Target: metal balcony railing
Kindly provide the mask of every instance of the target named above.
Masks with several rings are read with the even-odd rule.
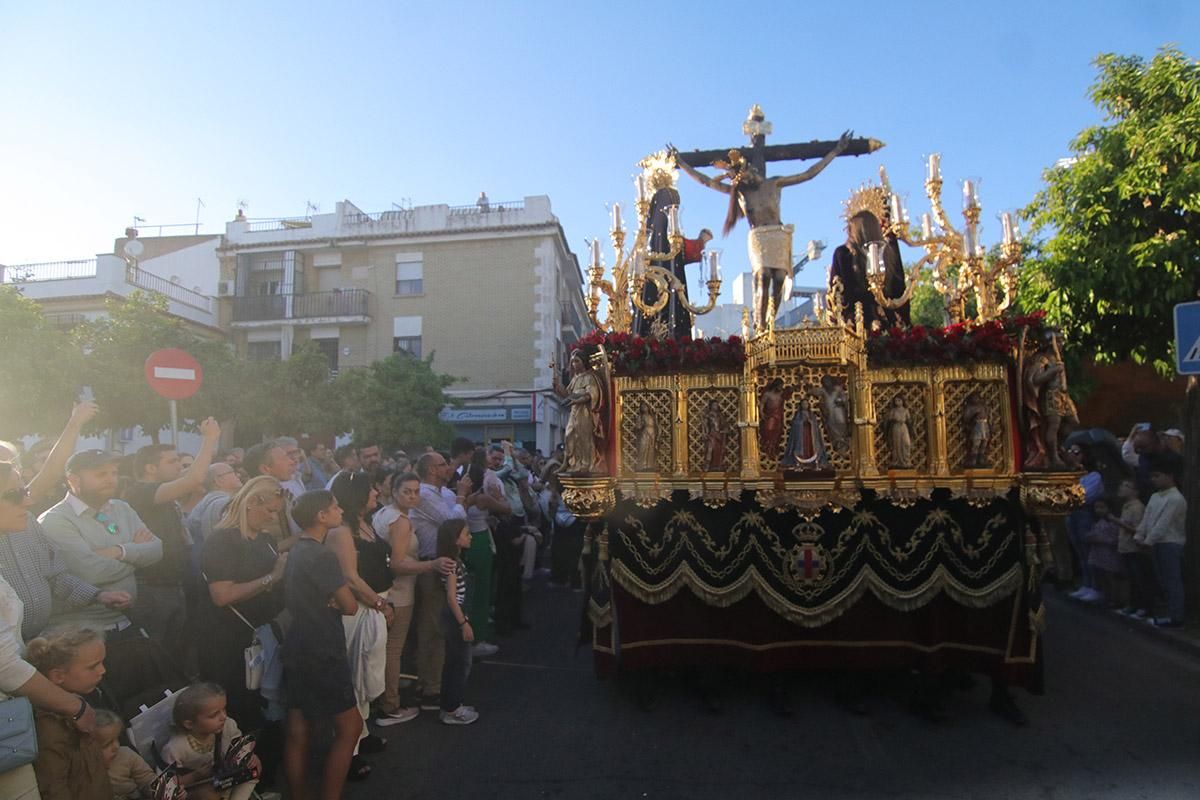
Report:
[[[456,206],[449,207],[450,216],[462,216],[519,210],[524,210],[524,201],[510,201],[490,202],[482,206],[477,203],[472,205]]]
[[[239,296],[233,298],[233,322],[240,322],[331,317],[365,317],[368,313],[369,291],[361,289],[349,289],[315,293],[275,294],[256,296]]]
[[[0,283],[18,283],[91,278],[97,276],[97,259],[92,259],[0,266]]]
[[[212,312],[212,298],[182,285],[129,265],[126,269],[126,281],[134,286],[161,294],[176,301],[207,312]]]

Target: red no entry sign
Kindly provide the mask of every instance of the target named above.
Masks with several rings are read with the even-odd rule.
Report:
[[[201,365],[187,352],[174,348],[157,350],[147,358],[144,369],[146,379],[151,389],[160,396],[170,400],[181,400],[193,396],[202,385],[203,373]]]

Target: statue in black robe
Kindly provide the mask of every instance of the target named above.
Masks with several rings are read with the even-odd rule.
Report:
[[[883,257],[885,267],[883,293],[887,299],[903,296],[906,286],[904,269],[898,242],[895,236],[883,233],[879,220],[869,211],[860,211],[851,218],[848,225],[848,237],[846,243],[835,248],[829,280],[840,279],[842,286],[843,317],[846,323],[853,325],[855,320],[855,304],[862,303],[865,326],[869,331],[876,320],[885,328],[896,326],[908,327],[910,323],[910,304],[905,304],[896,309],[882,308],[869,287],[867,275],[867,245],[872,241],[885,241]]]
[[[647,317],[640,309],[635,308],[634,321],[634,332],[641,336],[651,336],[654,321],[661,321],[666,327],[668,337],[680,338],[691,335],[692,315],[680,301],[677,290],[671,290],[670,300],[654,318]],[[669,208],[680,204],[680,196],[675,188],[667,186],[656,190],[651,199],[646,223],[648,244],[651,252],[666,253],[670,251],[668,232]],[[683,299],[687,299],[687,284],[684,251],[682,247],[674,259],[649,262],[654,266],[662,268],[672,273],[679,280]],[[658,301],[659,295],[657,287],[647,279],[643,287],[642,302],[649,306]]]

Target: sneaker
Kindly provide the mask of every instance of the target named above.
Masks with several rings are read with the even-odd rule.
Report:
[[[1084,602],[1093,603],[1103,599],[1103,594],[1094,589],[1089,587],[1085,591],[1078,599]]]
[[[440,695],[422,695],[420,702],[420,711],[440,711]]]
[[[1177,628],[1182,627],[1184,623],[1180,621],[1173,620],[1169,618],[1159,618],[1153,620],[1153,626],[1161,628]]]
[[[1135,616],[1135,609],[1131,606],[1127,606],[1116,610],[1116,614],[1117,613],[1123,616]]]
[[[1138,619],[1146,619],[1148,615],[1147,609],[1138,609],[1132,613],[1132,616]]]
[[[473,659],[481,659],[490,657],[496,655],[499,651],[499,646],[486,642],[480,642],[472,646],[471,651]]]
[[[1089,587],[1081,586],[1073,592],[1070,592],[1068,596],[1074,599],[1082,599],[1085,594],[1089,591]]]
[[[376,725],[383,727],[395,725],[410,721],[418,716],[421,709],[416,707],[408,708],[401,707],[392,712],[381,711],[377,716],[375,721]]]
[[[440,716],[440,720],[443,724],[452,725],[468,725],[473,723],[479,719],[479,713],[472,708],[464,706],[461,706],[453,712],[441,712]]]

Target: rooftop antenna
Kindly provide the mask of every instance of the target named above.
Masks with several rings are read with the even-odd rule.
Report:
[[[200,224],[200,213],[201,209],[206,207],[201,198],[197,197],[197,209],[196,214],[195,229],[194,233],[198,235]]]
[[[320,209],[319,204],[316,204],[311,201],[306,200],[305,217],[310,216],[315,213],[319,213]]]

